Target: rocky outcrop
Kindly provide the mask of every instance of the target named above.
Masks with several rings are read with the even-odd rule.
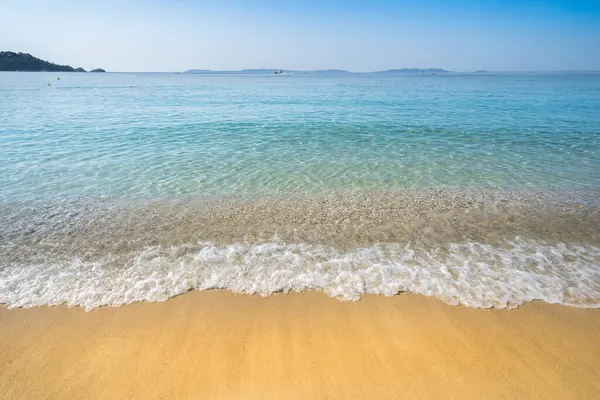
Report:
[[[9,51],[2,51],[0,54],[0,71],[16,71],[39,72],[87,72],[82,67],[76,68],[66,65],[60,65],[39,59],[27,53],[17,53]],[[104,69],[96,69],[90,72],[106,72]]]
[[[60,65],[45,61],[26,53],[0,52],[0,71],[37,71],[60,72],[75,72],[75,69],[70,66],[64,65]]]

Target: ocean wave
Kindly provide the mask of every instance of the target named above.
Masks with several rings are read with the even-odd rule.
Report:
[[[268,295],[279,292],[315,290],[344,301],[357,301],[364,293],[392,296],[402,292],[415,293],[436,297],[449,304],[481,308],[514,308],[524,303],[537,300],[579,307],[600,307],[600,248],[544,242],[532,239],[516,238],[500,246],[470,242],[449,244],[431,248],[419,248],[409,244],[385,243],[343,251],[328,246],[304,243],[289,243],[279,240],[255,243],[214,244],[210,242],[173,246],[149,246],[133,255],[125,262],[114,263],[110,255],[96,261],[75,258],[68,262],[42,262],[0,268],[0,302],[11,308],[56,305],[80,306],[88,310],[104,306],[115,306],[144,301],[163,301],[191,290],[225,289],[238,293]]]

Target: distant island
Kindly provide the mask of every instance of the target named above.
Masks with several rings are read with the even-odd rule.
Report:
[[[76,68],[66,65],[60,65],[45,61],[26,53],[18,53],[7,51],[2,51],[0,54],[0,71],[13,71],[36,72],[87,72],[81,67]],[[95,69],[90,72],[107,72],[102,69]]]
[[[447,73],[452,72],[444,69],[434,68],[423,69],[413,68],[404,68],[400,69],[394,69],[382,71],[377,71],[372,73],[379,74],[428,74]]]
[[[278,74],[279,69],[254,69],[232,70],[215,70],[197,69],[185,71],[184,74],[213,74],[226,75],[269,74]],[[426,74],[451,73],[451,71],[437,68],[422,69],[412,68],[404,68],[400,69],[395,69],[362,73],[360,74]],[[310,70],[306,71],[298,70],[283,70],[284,73],[299,74],[339,75],[348,74],[352,74],[352,72],[338,69],[330,69],[326,70]]]

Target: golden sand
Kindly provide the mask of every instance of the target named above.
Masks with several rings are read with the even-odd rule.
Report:
[[[529,304],[516,310],[481,310],[449,306],[435,299],[414,295],[401,295],[396,297],[366,296],[358,303],[344,303],[317,293],[295,293],[275,295],[269,298],[233,294],[225,291],[190,292],[165,303],[147,303],[100,309],[91,312],[63,307],[8,310],[0,308],[0,399],[154,399],[207,398],[276,399],[429,398],[584,399],[600,398],[600,309],[579,309],[541,303]]]

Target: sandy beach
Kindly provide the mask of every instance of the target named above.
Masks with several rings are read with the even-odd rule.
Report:
[[[0,310],[0,399],[43,399],[274,398],[519,398],[590,399],[599,396],[598,366],[600,362],[600,310],[532,303],[515,310],[489,310],[450,306],[438,300],[417,295],[402,295],[394,297],[366,296],[359,302],[341,302],[316,292],[280,294],[268,298],[234,294],[224,291],[189,292],[163,303],[142,303],[115,308],[103,308],[88,312],[80,308],[65,307]]]

